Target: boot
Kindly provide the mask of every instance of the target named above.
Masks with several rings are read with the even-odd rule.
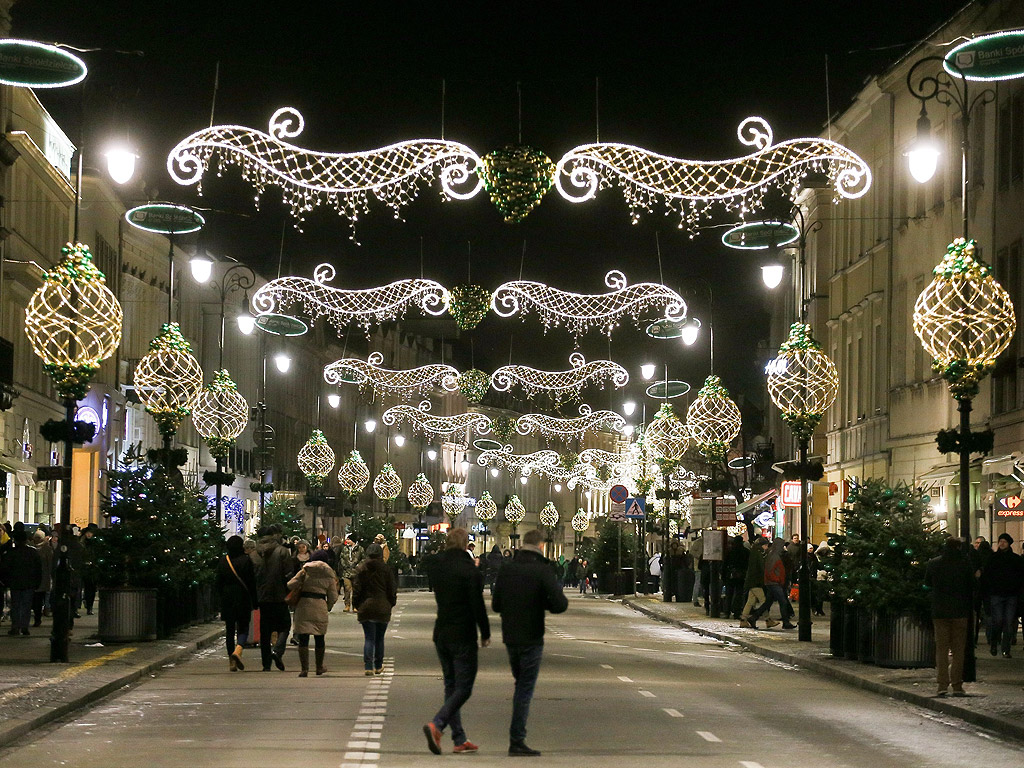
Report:
[[[299,646],[297,650],[300,662],[301,670],[298,677],[303,678],[308,677],[309,651],[308,646]]]
[[[229,671],[234,672],[238,671],[237,662],[236,658],[234,654],[229,654]]]
[[[231,656],[231,660],[239,671],[244,671],[245,667],[241,658],[243,651],[243,645],[237,644]]]
[[[315,647],[316,676],[322,675],[327,673],[327,669],[324,664],[325,647]]]

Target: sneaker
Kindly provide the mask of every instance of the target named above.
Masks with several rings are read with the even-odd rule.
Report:
[[[946,689],[941,689],[936,691],[935,697],[938,698],[942,698],[946,697],[947,693]]]
[[[776,620],[767,617],[766,622],[766,626],[767,628],[771,628],[777,626],[780,622]]]
[[[433,723],[434,722],[430,722],[423,726],[424,735],[426,736],[428,748],[433,754],[440,755],[441,751],[440,742],[441,744],[441,733]]]
[[[954,690],[951,696],[960,698],[970,696],[964,690],[960,689],[961,690]]]
[[[508,756],[541,756],[541,752],[530,748],[523,741],[518,743],[511,743],[508,750]]]
[[[375,675],[379,675],[383,674],[383,668],[378,668],[373,671]]]
[[[998,649],[996,645],[991,645],[990,648],[990,655],[995,656],[998,654]]]
[[[466,742],[454,746],[453,751],[455,753],[465,753],[476,752],[480,749],[478,746],[467,740]]]
[[[782,628],[787,630],[796,629],[798,625],[787,622],[783,623]]]
[[[1011,653],[1010,651],[1006,651],[1002,653],[1003,658],[1008,658],[1006,659],[1012,658]],[[23,634],[27,634],[27,630],[23,630]]]
[[[745,619],[741,619],[739,625],[740,628],[751,628],[752,626],[749,620]]]
[[[364,673],[365,676],[371,677],[374,675],[374,671],[371,669],[367,669]]]
[[[24,627],[21,631],[21,635],[25,636],[29,636],[30,634],[29,629]],[[1009,657],[1009,655],[1007,652],[1006,656]]]

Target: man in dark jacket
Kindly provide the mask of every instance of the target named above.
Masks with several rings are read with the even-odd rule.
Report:
[[[747,595],[746,601],[741,611],[740,628],[756,628],[756,620],[752,621],[752,613],[766,603],[764,572],[765,561],[764,557],[767,541],[764,537],[758,536],[753,540],[747,563],[747,567],[743,587]]]
[[[554,566],[543,554],[540,547],[543,537],[539,530],[531,530],[523,536],[523,544],[510,563],[506,564],[499,573],[493,588],[492,609],[502,616],[502,638],[506,647],[515,684],[508,755],[513,756],[539,756],[541,752],[529,748],[525,743],[527,719],[542,657],[545,626],[545,611],[561,613],[567,610],[568,601],[558,584]]]
[[[961,540],[951,537],[944,542],[940,556],[928,562],[925,575],[925,586],[931,590],[932,618],[935,631],[937,682],[937,696],[945,696],[951,683],[954,696],[966,696],[963,687],[963,666],[974,587],[974,572]]]
[[[288,590],[286,584],[293,574],[293,562],[290,550],[282,544],[282,528],[276,524],[261,529],[253,558],[255,569],[258,605],[260,613],[260,643],[263,671],[270,671],[272,662],[279,670],[284,671],[283,654],[287,646],[287,640],[291,627],[291,616],[285,600]],[[275,631],[277,636],[276,642],[272,646],[271,637]]]
[[[461,708],[471,696],[478,666],[477,632],[479,631],[480,647],[487,647],[490,643],[490,628],[483,597],[483,580],[481,572],[468,552],[468,533],[465,528],[456,528],[447,533],[446,550],[424,561],[437,606],[437,615],[433,632],[433,641],[441,664],[444,681],[444,702],[431,721],[422,727],[430,750],[433,754],[441,754],[440,740],[444,728],[450,725],[456,753],[475,752],[479,748],[467,739],[461,720]]]
[[[29,628],[33,595],[42,578],[41,558],[35,548],[29,545],[27,534],[24,527],[14,529],[12,534],[13,546],[5,552],[0,568],[0,582],[11,592],[11,628],[8,635],[30,635]]]
[[[982,571],[981,580],[982,593],[988,602],[990,654],[996,656],[1001,642],[1002,657],[1011,658],[1011,644],[1016,631],[1017,602],[1024,577],[1021,556],[1013,553],[1011,547],[1013,540],[1009,534],[1004,532],[998,537],[997,548],[987,561]]]

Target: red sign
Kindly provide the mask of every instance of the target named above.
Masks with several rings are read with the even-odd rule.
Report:
[[[1024,517],[1024,499],[1019,495],[1015,495],[999,498],[996,502],[996,512],[997,516],[1008,517]]]
[[[781,502],[784,507],[793,507],[801,505],[801,485],[800,481],[784,481],[781,486]]]
[[[431,532],[445,532],[450,528],[449,523],[445,522],[434,524],[430,525],[428,530]]]

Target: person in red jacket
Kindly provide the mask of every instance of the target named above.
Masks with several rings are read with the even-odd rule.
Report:
[[[792,622],[793,610],[786,596],[787,578],[786,568],[783,558],[785,544],[782,538],[775,538],[765,558],[765,582],[766,602],[750,614],[750,625],[755,625],[760,616],[767,613],[770,609],[773,603],[778,602],[784,629],[793,629],[797,627]],[[775,622],[769,618],[765,620],[768,627],[775,626]]]

